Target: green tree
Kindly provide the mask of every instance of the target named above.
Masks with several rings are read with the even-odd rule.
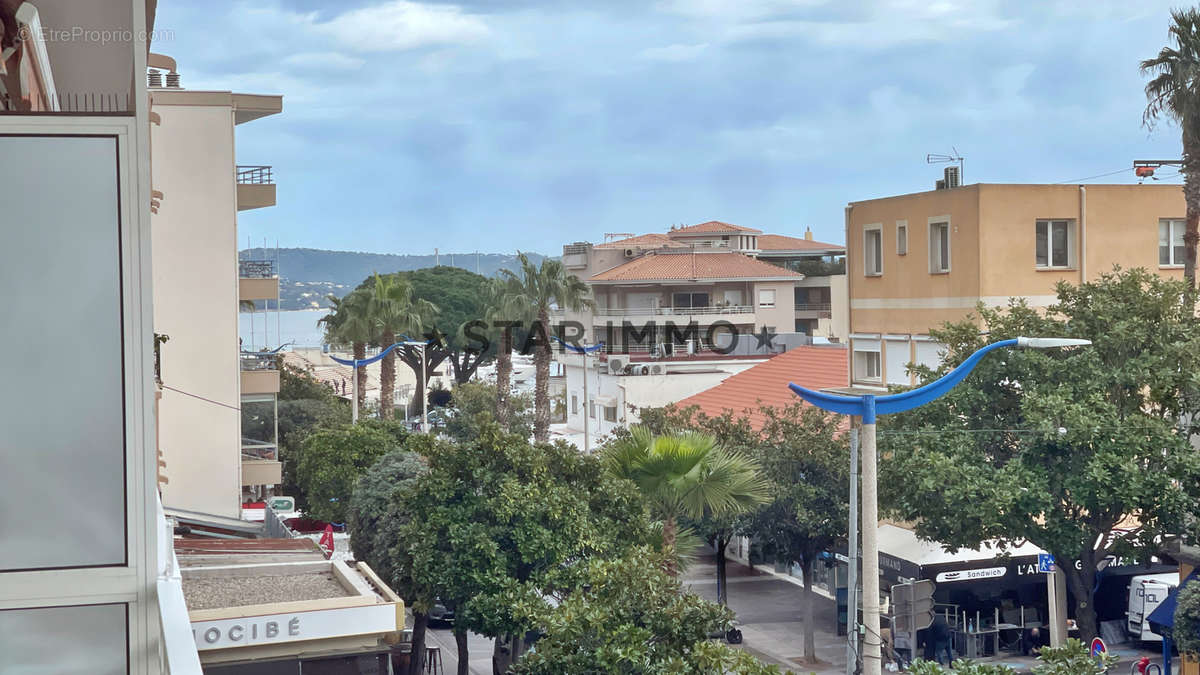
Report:
[[[697,520],[708,514],[744,513],[767,499],[767,485],[760,472],[757,462],[739,453],[729,451],[718,445],[712,436],[693,432],[655,436],[647,428],[636,426],[628,436],[616,439],[601,451],[610,474],[631,481],[644,496],[653,516],[663,521],[663,542],[668,574],[677,576],[674,556],[679,519],[684,516]]]
[[[401,596],[413,611],[412,645],[409,674],[421,673],[429,609],[435,598],[431,590],[416,583],[403,567],[397,565],[392,550],[399,540],[402,526],[416,516],[401,510],[398,495],[404,490],[413,488],[419,479],[427,470],[424,460],[419,454],[405,449],[396,449],[383,456],[359,478],[351,498],[348,523],[351,536],[351,548],[356,559],[364,561]]]
[[[350,344],[354,360],[361,360],[365,358],[367,344],[373,341],[376,335],[375,324],[371,317],[369,305],[371,297],[369,290],[357,289],[340,299],[333,295],[326,296],[330,304],[328,314],[317,321],[319,325],[324,325],[326,342],[332,344]],[[357,398],[360,409],[365,405],[367,374],[365,368],[356,368],[354,375],[357,379]]]
[[[732,611],[681,590],[679,582],[664,571],[664,559],[642,547],[621,558],[589,561],[583,575],[587,583],[563,599],[560,605],[545,614],[539,628],[545,633],[536,643],[536,649],[508,671],[517,675],[558,675],[564,673],[667,675],[710,675],[719,674],[766,675],[780,672],[776,666],[765,666],[749,654],[706,639],[710,633],[729,629],[733,618]]]
[[[1184,584],[1178,591],[1176,611],[1174,615],[1174,624],[1171,635],[1180,653],[1185,654],[1192,659],[1200,658],[1200,584],[1193,580]]]
[[[502,270],[503,278],[511,282],[511,302],[533,309],[535,319],[521,352],[533,351],[535,368],[535,414],[534,437],[537,442],[543,443],[549,440],[550,409],[549,390],[549,368],[552,357],[552,346],[550,340],[550,310],[552,304],[573,311],[580,311],[586,307],[595,307],[586,284],[568,272],[560,260],[543,259],[540,266],[535,266],[523,252],[517,254],[521,265],[520,274]]]
[[[485,344],[480,340],[472,338],[466,331],[470,325],[472,332],[483,333],[481,325],[472,326],[473,322],[482,322],[486,316],[489,279],[461,268],[444,266],[397,273],[411,284],[413,299],[427,301],[438,308],[437,315],[430,324],[433,333],[441,337],[437,344],[430,347],[441,351],[449,362],[456,383],[467,382],[473,377],[478,367],[496,352],[490,341]],[[420,373],[419,352],[413,366],[415,372]]]
[[[882,418],[880,437],[881,499],[899,517],[915,522],[918,535],[953,549],[974,548],[993,538],[1006,547],[1026,540],[1052,553],[1060,561],[1076,603],[1075,616],[1085,641],[1098,634],[1092,598],[1098,563],[1113,553],[1148,559],[1161,535],[1184,533],[1200,492],[1200,457],[1188,444],[1197,399],[1200,341],[1186,283],[1162,279],[1141,269],[1102,275],[1099,280],[1077,286],[1059,284],[1056,304],[1040,311],[1013,300],[1006,310],[978,309],[984,327],[970,319],[930,332],[947,350],[939,370],[919,369],[923,381],[931,380],[955,366],[987,342],[1024,335],[1080,337],[1094,341],[1091,347],[1063,350],[1008,350],[981,360],[971,375],[943,398],[909,412]],[[1133,533],[1114,535],[1115,526],[1133,521],[1140,523]]]
[[[363,472],[382,456],[399,447],[397,437],[383,428],[366,425],[344,425],[337,427],[317,430],[309,434],[303,443],[297,469],[297,480],[306,495],[309,504],[308,515],[316,519],[332,522],[345,523],[348,516],[348,504],[357,480]]]
[[[462,443],[478,437],[487,421],[494,420],[498,394],[496,388],[484,382],[470,382],[456,385],[452,392],[452,407],[455,414],[448,419],[445,433]],[[532,396],[528,394],[520,394],[511,397],[508,406],[511,412],[506,424],[501,424],[502,430],[526,438],[531,437],[533,421],[533,405]]]
[[[370,298],[367,304],[368,314],[377,331],[377,343],[383,350],[396,343],[398,334],[423,335],[423,325],[428,325],[439,309],[427,300],[414,298],[412,287],[407,279],[399,275],[381,276],[377,273],[370,288]],[[394,398],[396,349],[386,353],[380,362],[380,416],[384,419],[390,419],[394,413]],[[423,381],[417,391],[423,392]]]
[[[412,490],[404,490],[400,501],[405,512],[422,514],[402,527],[395,550],[398,562],[418,583],[436,590],[438,596],[455,608],[460,673],[467,673],[466,630],[496,638],[496,659],[503,664],[523,653],[522,639],[549,607],[549,598],[564,597],[578,587],[584,563],[592,557],[617,555],[631,544],[644,543],[647,535],[642,502],[631,485],[610,477],[597,457],[584,456],[564,442],[533,447],[526,437],[503,433],[495,424],[487,424],[476,439],[462,443],[431,439],[423,450],[431,469]]]
[[[1171,24],[1168,32],[1170,45],[1163,47],[1157,56],[1142,61],[1140,65],[1142,73],[1153,78],[1144,86],[1148,103],[1142,119],[1149,128],[1158,120],[1164,117],[1178,124],[1181,130],[1184,184],[1183,188],[1186,205],[1184,275],[1190,288],[1196,288],[1197,243],[1200,239],[1198,228],[1200,221],[1200,12],[1195,8],[1171,10]]]
[[[517,285],[513,279],[497,278],[490,280],[485,290],[486,318],[492,338],[496,343],[496,383],[495,420],[503,426],[507,426],[511,412],[510,408],[512,363],[511,359],[514,343],[514,324],[522,325],[530,323],[535,316],[529,307],[520,302]]]

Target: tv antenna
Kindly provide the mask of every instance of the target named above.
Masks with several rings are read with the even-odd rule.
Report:
[[[959,166],[959,184],[965,184],[964,173],[964,159],[952,145],[952,155],[931,153],[926,155],[926,162],[929,164],[940,164],[957,162]]]

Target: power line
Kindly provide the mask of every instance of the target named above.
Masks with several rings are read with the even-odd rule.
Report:
[[[233,406],[201,396],[194,394],[166,385],[162,385],[163,388],[216,405],[237,411],[241,411],[240,407]]]
[[[1062,184],[1075,183],[1114,175],[1132,170],[1128,167],[1124,168],[1110,172],[1076,179],[1061,181],[1052,184]]]

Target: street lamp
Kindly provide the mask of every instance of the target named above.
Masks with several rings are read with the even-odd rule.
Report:
[[[878,396],[870,394],[849,396],[810,390],[790,382],[788,387],[806,401],[819,408],[836,413],[862,417],[861,453],[862,469],[862,499],[861,518],[863,569],[863,619],[866,632],[863,648],[863,675],[881,675],[879,596],[877,462],[876,439],[876,416],[910,410],[939,398],[963,380],[986,354],[1000,348],[1012,347],[1041,349],[1089,345],[1091,340],[1062,338],[1020,337],[994,343],[981,348],[944,376],[923,386],[902,393]],[[857,608],[849,606],[848,617],[856,617]],[[854,520],[854,504],[851,504],[851,519]],[[848,672],[852,672],[853,664],[848,664]]]
[[[396,343],[382,350],[376,355],[372,357],[363,359],[343,359],[330,355],[329,358],[339,364],[352,367],[352,423],[356,424],[359,416],[358,393],[358,369],[374,363],[382,359],[390,352],[401,343]],[[382,399],[379,404],[384,405]]]
[[[428,393],[425,389],[425,383],[427,382],[426,371],[426,342],[410,340],[400,343],[409,346],[415,346],[420,348],[421,358],[421,379],[420,386],[415,389],[422,392],[422,412],[421,429],[423,433],[428,433]]]

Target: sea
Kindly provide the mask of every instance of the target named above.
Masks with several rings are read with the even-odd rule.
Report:
[[[240,312],[239,317],[239,335],[242,341],[242,350],[256,351],[265,348],[271,350],[285,344],[295,347],[320,347],[323,342],[323,328],[317,325],[317,321],[328,313],[324,308],[315,310],[297,310],[277,312]]]

